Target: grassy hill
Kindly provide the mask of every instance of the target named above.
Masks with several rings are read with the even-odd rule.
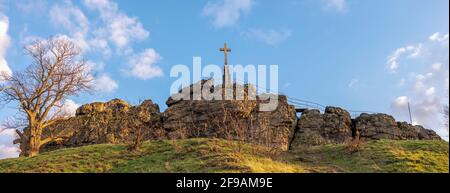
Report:
[[[284,173],[301,172],[444,172],[449,173],[449,146],[447,142],[437,141],[391,141],[387,140],[375,141],[363,144],[359,152],[350,153],[344,145],[329,145],[307,148],[297,151],[278,153],[264,147],[216,139],[188,139],[184,140],[149,141],[145,143],[139,152],[128,152],[125,145],[116,145],[106,144],[64,149],[48,152],[32,158],[19,158],[0,160],[0,172],[257,172],[280,172]]]

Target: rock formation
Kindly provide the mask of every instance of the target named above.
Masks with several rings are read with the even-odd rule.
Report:
[[[92,144],[109,143],[124,143],[130,140],[130,136],[136,127],[142,126],[150,130],[144,138],[149,139],[161,137],[165,137],[165,132],[161,130],[162,127],[161,118],[158,105],[154,104],[150,99],[137,106],[132,106],[122,100],[115,99],[105,103],[98,102],[84,105],[78,108],[75,116],[59,122],[46,131],[45,135],[51,135],[63,138],[64,141],[51,143],[43,146],[41,151],[46,151],[63,147],[74,147]]]
[[[290,145],[291,149],[301,148],[305,146],[310,146],[328,144],[344,143],[356,138],[360,139],[364,141],[384,139],[401,140],[442,140],[434,131],[426,129],[421,126],[414,126],[405,122],[397,122],[392,116],[384,114],[368,114],[364,113],[352,120],[349,113],[343,109],[334,107],[327,107],[324,114],[321,114],[319,110],[307,110],[303,112],[299,119],[294,137]]]
[[[93,103],[84,105],[78,108],[75,116],[60,121],[44,132],[44,137],[50,136],[62,138],[63,140],[47,144],[42,147],[41,151],[47,151],[64,147],[74,147],[92,144],[109,143],[125,143],[130,142],[137,128],[143,128],[147,131],[144,139],[174,139],[203,137],[212,138],[220,138],[243,141],[284,150],[316,145],[345,143],[357,138],[363,141],[383,139],[404,140],[438,140],[442,139],[433,131],[426,129],[421,126],[416,126],[403,122],[396,122],[392,116],[381,114],[362,114],[353,120],[346,110],[336,107],[327,107],[322,115],[319,110],[305,110],[298,119],[294,107],[288,104],[286,96],[278,96],[278,106],[274,111],[268,112],[259,111],[259,105],[268,101],[261,96],[256,96],[256,100],[249,100],[248,94],[255,91],[247,84],[244,88],[244,100],[174,100],[171,96],[166,103],[168,107],[165,112],[160,113],[159,107],[150,100],[146,100],[141,105],[133,106],[118,98],[105,103]],[[207,81],[201,81],[198,88],[191,84],[187,95],[192,97],[194,89],[201,89],[208,85],[211,90],[223,88],[213,86]],[[28,146],[19,141],[22,150]],[[239,87],[235,83],[234,88]]]
[[[362,114],[354,120],[355,134],[358,137],[363,140],[391,139],[396,140],[428,140],[441,139],[435,132],[431,130],[425,129],[421,126],[414,126],[405,122],[396,122],[392,116],[384,114],[374,114],[370,115],[366,113]]]
[[[319,145],[333,143],[342,143],[352,139],[352,122],[351,117],[349,113],[343,109],[334,107],[327,107],[324,114],[321,114],[319,110],[307,110],[303,113],[298,122],[297,126],[297,130],[295,134],[295,138],[292,140],[291,147]]]
[[[256,100],[181,100],[175,101],[170,97],[166,103],[169,107],[163,114],[163,124],[165,130],[171,138],[213,137],[235,140],[239,140],[285,150],[288,149],[290,139],[293,134],[297,119],[294,106],[289,105],[285,96],[278,96],[278,107],[275,111],[269,112],[263,112],[259,111],[259,104],[263,102],[260,97],[256,97]],[[202,86],[206,83],[202,81]],[[190,94],[192,95],[192,85]]]

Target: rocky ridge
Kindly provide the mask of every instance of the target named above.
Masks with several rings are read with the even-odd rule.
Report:
[[[171,96],[166,103],[168,107],[164,112],[160,112],[158,105],[148,99],[139,105],[133,106],[122,100],[115,99],[105,103],[93,103],[84,105],[78,108],[75,116],[61,121],[46,130],[45,136],[58,136],[64,140],[47,144],[42,147],[41,152],[66,147],[74,147],[92,144],[111,143],[128,143],[137,128],[143,128],[147,130],[144,139],[178,139],[203,137],[208,138],[220,138],[232,140],[239,140],[283,150],[301,148],[305,146],[345,143],[357,138],[365,141],[383,139],[406,140],[442,140],[434,131],[418,126],[414,126],[405,122],[397,122],[392,116],[384,114],[362,114],[353,120],[346,110],[336,107],[326,107],[324,114],[317,110],[311,109],[304,111],[298,118],[294,107],[288,103],[286,96],[279,95],[277,109],[271,112],[259,112],[258,105],[265,102],[258,96],[253,100],[173,100]],[[22,151],[27,146],[21,144]]]
[[[342,143],[348,142],[354,139],[359,139],[362,141],[366,141],[383,139],[402,140],[441,140],[441,138],[433,131],[418,125],[414,126],[405,122],[397,122],[392,116],[385,114],[370,114],[364,113],[354,119],[353,120],[348,112],[342,108],[334,107],[326,107],[324,114],[321,114],[319,110],[306,110],[300,117],[296,127],[296,131],[290,147],[291,149],[300,148],[303,146],[309,146]]]

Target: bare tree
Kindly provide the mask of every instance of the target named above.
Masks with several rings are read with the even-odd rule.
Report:
[[[21,143],[21,156],[33,156],[38,154],[41,146],[47,143],[60,140],[54,136],[43,138],[43,131],[50,126],[62,118],[61,115],[62,104],[67,97],[79,94],[79,93],[90,89],[92,78],[89,74],[89,68],[84,60],[80,60],[81,50],[75,46],[75,44],[69,40],[64,38],[50,38],[46,40],[38,40],[29,45],[24,48],[26,54],[32,58],[32,62],[26,69],[21,72],[16,72],[11,75],[2,74],[0,79],[4,80],[0,86],[1,90],[0,96],[5,103],[14,102],[18,102],[18,109],[21,115],[26,121],[26,125],[24,129],[15,129],[20,138],[16,142]]]
[[[145,122],[150,122],[151,118],[140,113],[138,113],[128,118],[129,120],[128,126],[130,127],[130,134],[129,132],[130,142],[129,141],[128,146],[127,150],[132,152],[136,152],[139,151],[146,138],[148,135],[151,128],[149,128],[145,126]]]
[[[257,100],[252,100],[249,96],[250,88],[246,85],[242,86],[244,89],[237,89],[242,85],[234,84],[232,89],[233,95],[233,100],[222,101],[220,111],[211,114],[212,117],[210,122],[211,126],[218,130],[218,137],[222,137],[228,140],[234,140],[238,142],[238,149],[239,153],[244,143],[250,141],[251,134],[254,118],[255,118],[252,113],[257,106]],[[243,96],[242,100],[236,100],[237,95],[241,95]]]
[[[131,139],[130,144],[129,142],[127,150],[133,152],[139,151],[141,147],[145,140],[146,135],[148,135],[149,129],[142,125],[140,125],[136,124],[132,130],[131,134],[130,132]]]

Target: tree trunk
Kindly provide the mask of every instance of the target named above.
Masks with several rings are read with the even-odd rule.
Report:
[[[29,148],[27,153],[26,156],[31,157],[35,156],[39,154],[39,150],[41,145],[41,135],[42,131],[40,127],[38,126],[32,125],[34,126],[30,127],[31,131],[31,134],[29,140]]]

